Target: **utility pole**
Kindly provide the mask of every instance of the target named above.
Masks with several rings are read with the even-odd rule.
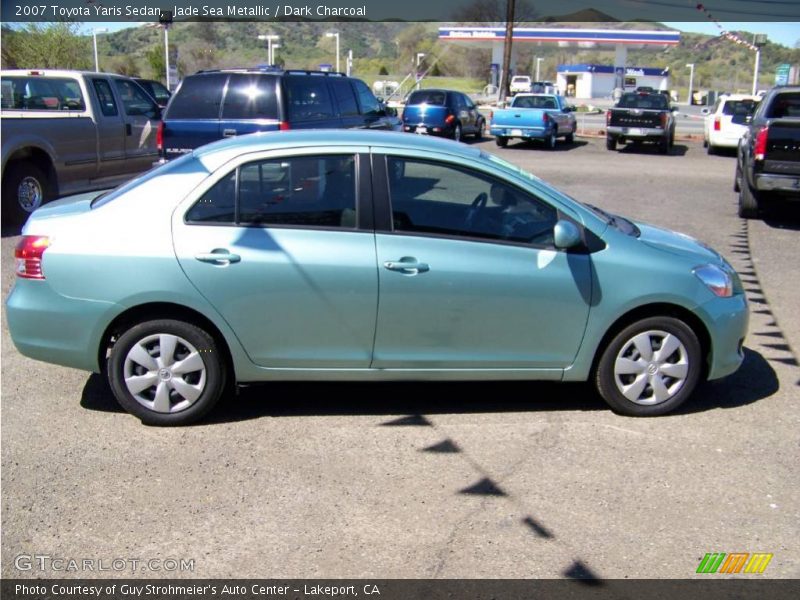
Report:
[[[515,0],[507,0],[506,29],[505,33],[504,52],[503,65],[498,93],[498,100],[504,100],[509,94],[510,70],[513,30],[515,7]]]

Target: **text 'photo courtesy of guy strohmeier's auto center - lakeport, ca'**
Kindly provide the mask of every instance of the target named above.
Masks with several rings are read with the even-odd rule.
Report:
[[[793,599],[800,596],[800,412],[800,269],[795,268],[800,242],[800,4],[774,1],[456,0],[445,3],[349,0],[309,3],[58,0],[42,4],[2,0],[0,89],[2,329],[0,347],[0,595],[10,599],[389,599]]]

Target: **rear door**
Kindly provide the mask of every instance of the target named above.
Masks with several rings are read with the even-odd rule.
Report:
[[[117,78],[111,78],[116,93],[120,101],[125,125],[125,172],[135,173],[149,169],[158,156],[158,150],[156,144],[156,135],[160,120],[160,111],[154,99],[132,80]]]
[[[184,79],[169,105],[164,117],[163,140],[165,158],[170,159],[176,158],[201,146],[221,138],[220,119],[223,96],[229,76],[227,73],[212,73],[188,77]]]
[[[345,128],[358,128],[363,126],[363,119],[359,111],[359,106],[355,91],[351,80],[344,79],[330,78],[329,85],[336,102],[338,109],[338,115],[341,121],[341,126]]]
[[[371,223],[371,197],[366,148],[339,148],[328,154],[311,147],[290,153],[266,153],[259,158],[241,158],[239,164],[211,177],[208,183],[176,210],[172,220],[176,256],[188,278],[232,328],[254,364],[274,368],[367,368],[371,360],[377,307],[377,275],[374,232]]]
[[[286,114],[291,129],[328,128],[337,128],[342,126],[341,121],[335,109],[331,93],[329,89],[326,75],[310,75],[288,74],[283,77],[283,84]]]
[[[94,101],[98,136],[99,158],[98,171],[92,176],[101,177],[120,175],[128,171],[125,161],[126,128],[120,107],[112,90],[110,81],[103,77],[89,77],[88,81]]]

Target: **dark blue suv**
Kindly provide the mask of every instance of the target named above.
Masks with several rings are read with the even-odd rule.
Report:
[[[201,146],[219,139],[262,131],[319,128],[363,128],[401,131],[402,125],[395,111],[384,106],[363,81],[333,72],[282,70],[270,68],[203,71],[185,78],[173,96],[165,112],[159,129],[158,142],[162,159],[170,160]]]

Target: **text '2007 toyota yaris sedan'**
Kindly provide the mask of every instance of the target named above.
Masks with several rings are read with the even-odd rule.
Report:
[[[148,424],[185,424],[204,416],[233,384],[280,380],[593,380],[605,401],[619,413],[641,416],[664,414],[685,402],[701,379],[716,379],[732,373],[741,365],[748,315],[739,276],[717,252],[686,236],[625,219],[571,199],[532,175],[478,149],[448,141],[397,133],[345,131],[303,131],[252,135],[211,144],[153,170],[107,194],[73,196],[42,207],[30,217],[16,250],[16,283],[7,303],[8,326],[16,346],[26,357],[106,374],[119,404]]]

